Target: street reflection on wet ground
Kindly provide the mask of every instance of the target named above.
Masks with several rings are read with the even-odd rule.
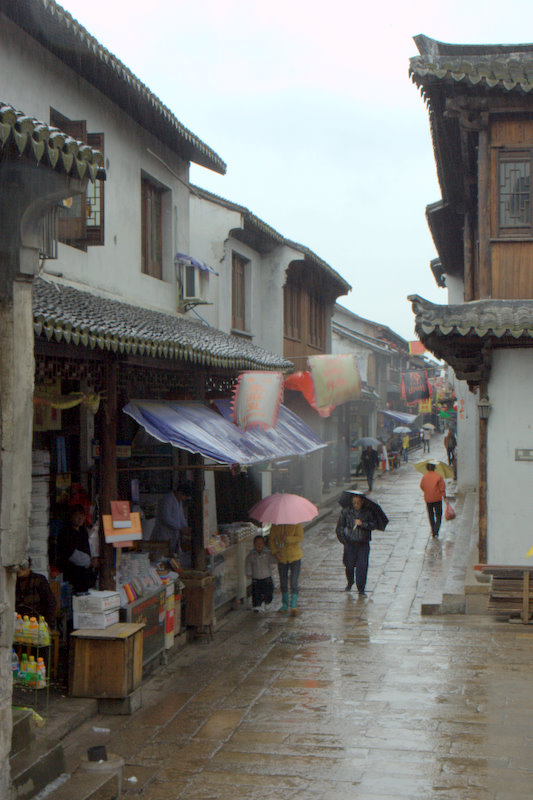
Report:
[[[440,540],[432,541],[417,473],[408,465],[379,480],[372,495],[391,517],[387,532],[373,534],[366,599],[345,591],[341,548],[334,534],[338,511],[305,533],[299,614],[295,618],[277,612],[279,593],[271,611],[257,615],[243,609],[225,618],[212,643],[192,643],[148,681],[143,693],[144,708],[130,717],[100,717],[85,724],[69,742],[67,754],[71,761],[95,740],[94,726],[110,729],[104,744],[132,764],[157,767],[157,772],[140,796],[146,800],[315,800],[384,800],[441,798],[445,800],[518,800],[533,797],[533,694],[532,689],[533,633],[529,627],[499,622],[487,616],[420,617],[420,600],[438,576],[453,544],[453,523],[443,523]]]

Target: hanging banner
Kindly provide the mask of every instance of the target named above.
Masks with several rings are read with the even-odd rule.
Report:
[[[343,354],[341,355],[328,355],[312,356],[308,359],[313,382],[315,399],[318,408],[339,405],[350,400],[358,399],[361,395],[362,385],[355,354]]]
[[[284,383],[287,389],[295,391],[300,391],[311,407],[317,411],[319,415],[326,418],[330,416],[331,412],[335,407],[333,405],[321,408],[317,407],[312,377],[310,371],[298,371],[286,377]]]
[[[283,385],[283,375],[279,372],[245,372],[240,375],[234,391],[232,403],[233,419],[238,426],[246,430],[252,427],[267,429],[275,426],[282,397]]]
[[[432,407],[431,399],[429,398],[425,400],[423,400],[418,402],[418,413],[421,414],[427,413],[431,413]]]
[[[408,406],[416,405],[421,400],[425,400],[431,397],[431,393],[426,370],[414,370],[402,374],[401,391],[401,396],[405,401]]]

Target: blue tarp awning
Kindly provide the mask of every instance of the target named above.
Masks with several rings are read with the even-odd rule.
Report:
[[[122,410],[135,420],[151,435],[158,440],[224,464],[237,464],[247,466],[289,456],[308,454],[326,446],[322,439],[316,434],[296,415],[281,404],[276,427],[265,430],[254,428],[245,432],[231,421],[230,400],[215,401],[218,411],[201,403],[146,400],[131,400]]]
[[[379,414],[380,413],[387,415],[394,419],[407,425],[412,425],[415,421],[419,415],[415,415],[405,412],[385,410],[380,410]]]

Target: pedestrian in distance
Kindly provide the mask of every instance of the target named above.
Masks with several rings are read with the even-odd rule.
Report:
[[[361,455],[361,463],[366,476],[369,491],[372,491],[374,475],[375,470],[379,463],[377,453],[371,446],[366,446]]]
[[[438,538],[442,517],[442,500],[446,498],[446,487],[443,477],[435,471],[436,462],[427,462],[427,471],[422,477],[420,483],[420,487],[423,492],[432,534],[433,538]]]
[[[271,528],[269,539],[270,548],[278,563],[278,570],[282,600],[282,605],[278,611],[287,613],[290,603],[290,612],[293,616],[297,614],[299,586],[299,578],[303,553],[301,545],[304,534],[302,524],[274,524]]]
[[[455,450],[457,443],[456,437],[454,432],[451,427],[447,429],[444,439],[444,445],[446,449],[448,461],[448,465],[453,466],[455,458]]]
[[[343,493],[339,502],[343,507],[336,526],[336,536],[343,546],[343,560],[347,582],[345,591],[350,592],[355,582],[360,597],[366,596],[366,587],[372,530],[384,530],[389,521],[380,506],[367,498],[363,492],[349,490]]]
[[[246,557],[245,562],[245,569],[247,577],[251,578],[252,606],[252,610],[256,613],[266,610],[271,603],[273,598],[274,586],[272,576],[272,564],[277,562],[271,551],[266,547],[264,537],[260,534],[255,536],[253,544],[253,548]]]
[[[431,430],[427,428],[423,428],[422,430],[423,448],[423,452],[430,452]]]
[[[404,463],[408,463],[408,454],[409,448],[410,438],[409,434],[404,434],[402,440],[402,447],[403,459]]]

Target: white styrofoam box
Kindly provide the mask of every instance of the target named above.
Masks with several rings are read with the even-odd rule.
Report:
[[[73,596],[73,610],[79,612],[101,613],[120,608],[120,593],[112,591],[105,591],[89,590],[88,594]]]
[[[32,513],[37,510],[41,511],[44,510],[48,510],[49,506],[49,495],[32,495],[31,500],[31,511]]]
[[[84,628],[95,629],[104,629],[114,624],[119,622],[119,609],[99,613],[83,612],[73,611],[73,627],[76,629]]]
[[[50,484],[47,478],[33,478],[32,480],[31,489],[32,497],[39,495],[49,495],[50,488]]]
[[[29,554],[33,561],[34,557],[37,556],[48,555],[48,543],[47,539],[39,539],[35,540],[30,536],[28,547],[29,547]]]

